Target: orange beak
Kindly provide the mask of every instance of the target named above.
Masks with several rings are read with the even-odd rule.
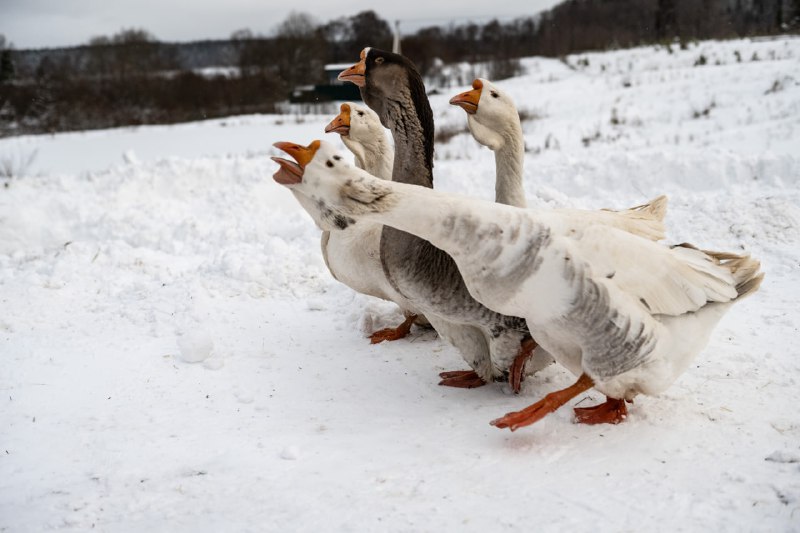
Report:
[[[362,49],[360,56],[360,61],[349,68],[341,72],[338,76],[338,80],[351,82],[360,87],[365,87],[366,51]]]
[[[320,141],[316,140],[306,147],[288,142],[277,142],[272,145],[283,151],[294,159],[297,163],[278,157],[270,158],[281,166],[273,176],[276,182],[283,185],[293,185],[301,183],[305,168],[313,158],[320,146]]]
[[[461,93],[453,97],[449,102],[451,104],[460,106],[469,114],[475,114],[477,111],[483,87],[483,85],[480,79],[475,79],[472,84],[473,90]]]
[[[350,129],[350,118],[351,110],[348,104],[345,103],[340,105],[340,113],[326,126],[325,131],[327,133],[335,132],[343,136],[348,136]]]

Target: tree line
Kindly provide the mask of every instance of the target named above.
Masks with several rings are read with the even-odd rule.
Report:
[[[389,24],[371,10],[319,24],[308,14],[291,13],[270,36],[255,35],[246,29],[235,32],[229,40],[165,44],[143,29],[127,29],[110,36],[99,36],[80,47],[43,50],[14,50],[0,35],[0,136],[154,123],[169,123],[240,114],[273,112],[295,86],[325,82],[323,67],[326,63],[354,62],[364,45],[390,49],[394,35]],[[424,75],[432,76],[443,62],[487,63],[490,77],[497,79],[515,74],[519,69],[517,58],[534,55],[557,57],[574,52],[713,38],[727,38],[795,32],[800,28],[800,0],[568,0],[541,14],[505,22],[494,20],[484,24],[469,23],[426,27],[402,38],[402,52],[416,63]]]

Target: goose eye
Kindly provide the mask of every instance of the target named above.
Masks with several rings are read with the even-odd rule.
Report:
[[[363,111],[359,111],[356,113],[360,116],[364,116],[364,112]]]
[[[326,166],[329,167],[333,167],[334,165],[332,161],[328,160],[326,162]]]
[[[498,98],[499,96],[500,95],[496,92],[494,91],[490,91],[492,92],[490,93],[493,98]]]
[[[375,63],[378,64],[382,64],[384,62],[384,58],[382,57],[378,57],[375,59]]]
[[[341,156],[337,155],[334,155],[333,158],[334,160],[338,160],[337,161],[342,159]]]

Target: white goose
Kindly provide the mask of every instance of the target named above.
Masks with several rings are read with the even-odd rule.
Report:
[[[473,82],[472,89],[452,97],[449,104],[460,106],[466,112],[469,129],[473,136],[479,143],[493,151],[495,155],[496,171],[495,184],[496,202],[518,207],[528,207],[523,184],[525,151],[524,138],[519,114],[511,96],[488,80],[477,77]],[[663,239],[663,220],[666,214],[668,199],[662,195],[643,205],[620,212],[615,226],[626,231],[654,240]],[[512,366],[509,378],[517,390],[524,371],[534,372],[540,368],[525,368],[525,358],[517,358]],[[652,225],[642,224],[641,220],[652,220]]]
[[[395,290],[385,276],[380,260],[380,241],[382,226],[378,224],[365,224],[343,231],[323,231],[321,240],[323,256],[327,266],[334,278],[360,293],[395,302],[400,306],[406,320],[396,328],[386,328],[373,332],[370,336],[371,343],[401,339],[409,333],[413,323],[426,324],[424,316],[414,310],[414,306]],[[356,166],[381,179],[391,180],[394,151],[376,114],[367,107],[351,103],[343,103],[340,107],[340,112],[325,128],[326,133],[336,132],[355,157]],[[303,205],[321,227],[318,207],[307,203]]]
[[[550,394],[522,411],[512,412],[491,423],[497,427],[514,429],[534,423],[592,386],[608,396],[608,401],[595,407],[577,410],[579,423],[618,423],[626,418],[625,402],[640,394],[656,395],[667,388],[706,345],[713,328],[734,301],[757,290],[763,278],[758,261],[747,256],[701,251],[687,244],[667,247],[607,225],[592,223],[596,213],[571,210],[528,210],[482,201],[414,186],[380,180],[340,159],[332,145],[315,141],[303,149],[298,164],[276,158],[281,166],[273,178],[279,183],[323,206],[326,219],[343,219],[348,226],[367,220],[396,227],[425,239],[449,253],[456,262],[472,295],[489,308],[511,315],[524,317],[538,343],[579,378],[573,386]]]

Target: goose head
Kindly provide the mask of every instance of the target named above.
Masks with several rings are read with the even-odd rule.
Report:
[[[313,170],[325,158],[340,157],[330,145],[323,146],[320,141],[313,141],[308,147],[289,142],[276,142],[273,146],[288,154],[293,160],[276,157],[270,158],[279,164],[279,168],[272,177],[275,181],[289,189],[304,209],[308,212],[319,228],[325,231],[332,231],[338,229],[344,229],[350,225],[347,219],[338,217],[319,200],[316,193],[309,193],[309,191],[317,191],[320,187],[324,187],[327,182],[320,183],[313,179],[314,174]],[[307,175],[309,168],[313,169]]]
[[[271,157],[280,167],[273,176],[276,182],[290,189],[301,204],[323,230],[345,229],[356,222],[355,218],[368,213],[385,210],[389,204],[390,190],[366,172],[353,166],[336,149],[332,144],[322,141],[316,140],[305,146],[288,142],[278,142],[273,145],[291,157],[294,161],[278,157]]]
[[[391,179],[393,167],[394,149],[388,143],[385,130],[382,126],[379,118],[375,112],[365,106],[352,103],[343,103],[340,108],[340,112],[325,128],[326,133],[338,133],[341,139],[355,158],[357,167],[366,170],[372,174],[383,179]]]
[[[416,112],[425,127],[428,120],[432,127],[432,113],[425,94],[424,82],[414,64],[406,56],[370,47],[361,50],[359,62],[339,74],[338,80],[351,82],[359,86],[362,98],[367,105],[377,113],[385,127],[390,128],[394,118],[387,106],[388,102],[397,101],[399,96],[408,96],[413,101]]]
[[[340,107],[340,113],[326,126],[325,131],[327,133],[335,132],[345,138],[367,145],[371,144],[374,139],[384,135],[378,116],[372,110],[367,107],[352,103],[343,103]]]
[[[408,59],[401,55],[366,46],[361,52],[359,62],[339,74],[338,80],[355,83],[359,87],[363,101],[380,115],[383,122],[385,118],[385,100],[397,91],[409,86],[409,74],[415,73],[419,76],[413,64]]]
[[[519,115],[513,101],[509,95],[488,80],[477,77],[473,82],[472,90],[461,93],[455,96],[450,100],[450,104],[462,107],[467,114],[468,123],[471,133],[478,142],[494,151],[503,147],[513,135],[521,135],[521,128]]]
[[[351,125],[351,109],[349,104],[343,103],[340,107],[340,113],[326,126],[324,132],[329,133],[334,132],[339,134],[343,137],[349,136]]]

